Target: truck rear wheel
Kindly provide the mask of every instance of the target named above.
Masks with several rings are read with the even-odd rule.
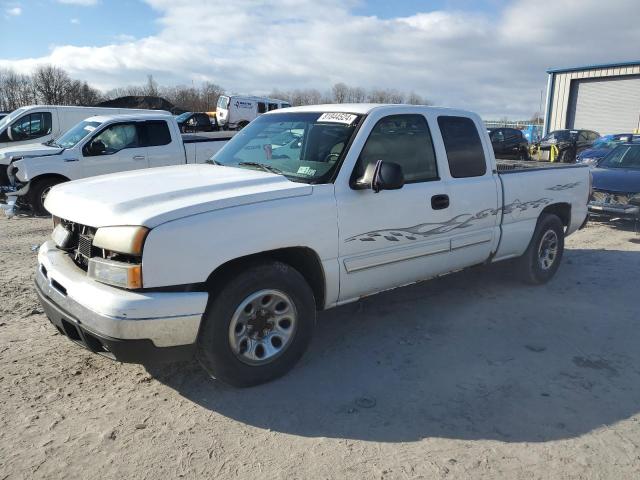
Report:
[[[295,269],[281,262],[268,262],[254,265],[225,282],[222,288],[209,301],[197,342],[197,357],[203,367],[214,377],[228,384],[238,387],[254,386],[282,376],[290,370],[302,356],[311,340],[315,326],[316,313],[314,296],[304,277]]]
[[[564,228],[560,219],[555,214],[542,214],[538,221],[531,241],[526,251],[516,262],[517,271],[522,280],[527,283],[536,285],[548,282],[555,274],[559,267],[562,257],[564,249]]]
[[[248,121],[241,121],[237,126],[237,130],[239,131],[246,127],[249,123]]]
[[[29,202],[35,215],[40,216],[48,215],[48,213],[44,206],[44,203],[47,196],[52,187],[62,182],[62,180],[57,178],[45,178],[40,180],[36,180],[30,187],[28,194]]]

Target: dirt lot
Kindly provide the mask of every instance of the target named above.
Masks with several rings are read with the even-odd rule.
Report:
[[[547,286],[532,288],[517,283],[505,267],[481,268],[392,292],[321,314],[317,338],[299,366],[289,376],[257,388],[236,391],[207,378],[194,363],[150,368],[119,364],[86,352],[57,333],[44,316],[31,286],[36,257],[32,247],[42,242],[51,230],[49,220],[22,218],[0,222],[0,480],[24,478],[236,478],[555,478],[638,478],[640,474],[640,281],[640,237],[626,226],[593,224],[568,239],[568,250],[558,276]]]

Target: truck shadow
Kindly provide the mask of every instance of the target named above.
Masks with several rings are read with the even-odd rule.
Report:
[[[300,436],[343,438],[387,442],[408,442],[430,437],[461,439],[491,439],[508,442],[534,442],[570,438],[631,417],[640,412],[640,320],[636,303],[640,252],[568,249],[559,274],[551,283],[540,287],[523,286],[510,274],[508,265],[478,268],[387,293],[319,314],[317,334],[308,353],[290,375],[256,388],[237,390],[210,379],[193,363],[163,367],[146,367],[155,378],[206,409],[252,426]]]

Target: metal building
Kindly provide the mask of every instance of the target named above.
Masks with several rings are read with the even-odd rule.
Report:
[[[587,129],[596,131],[601,134],[626,133],[640,129],[640,61],[622,63],[551,69],[547,70],[548,75],[547,98],[544,127],[544,133],[558,129]]]

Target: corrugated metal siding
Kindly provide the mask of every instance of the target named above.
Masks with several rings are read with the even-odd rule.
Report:
[[[566,128],[587,129],[594,130],[602,134],[630,132],[638,128],[638,123],[640,116],[640,75],[631,76],[589,79],[578,79],[573,81],[570,91],[570,99],[567,112]]]
[[[547,131],[558,129],[566,128],[567,122],[567,112],[569,105],[572,80],[584,78],[599,78],[614,77],[630,75],[640,75],[640,64],[635,65],[623,66],[614,68],[592,69],[559,73],[554,74],[553,96],[550,103],[551,111],[547,128]]]

